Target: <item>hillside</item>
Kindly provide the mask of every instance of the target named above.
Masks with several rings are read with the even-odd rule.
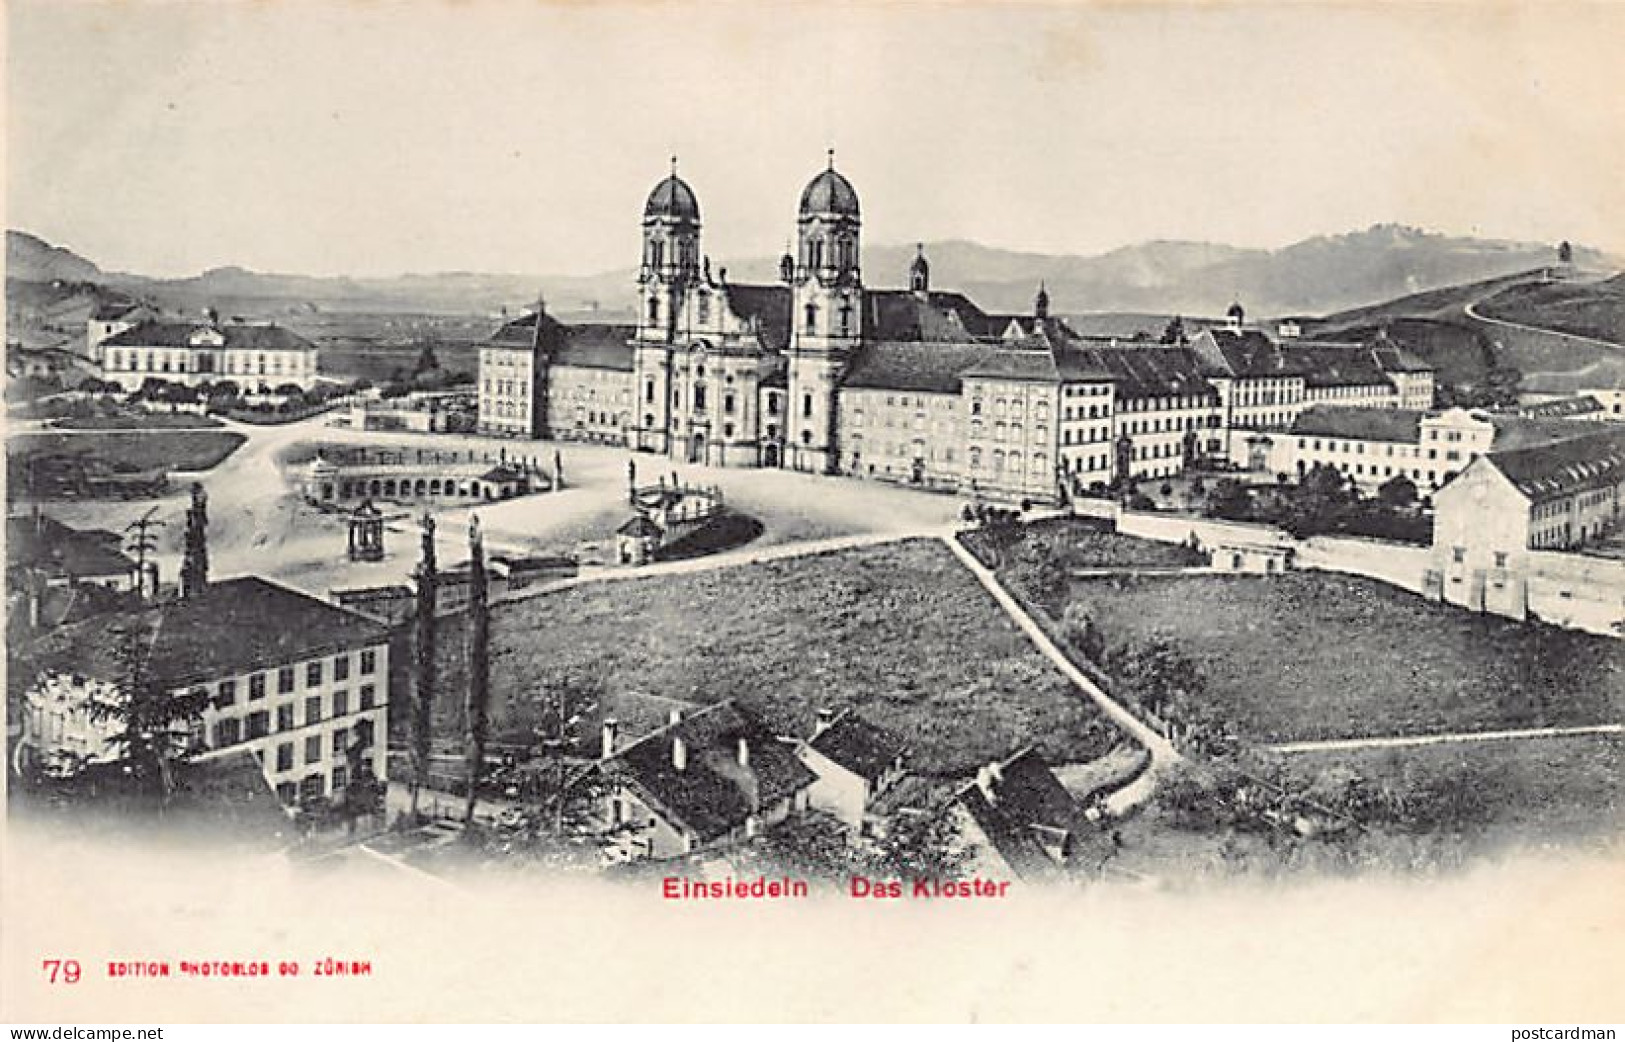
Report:
[[[1479,304],[1475,310],[1489,318],[1589,337],[1625,345],[1625,275],[1601,282],[1554,282],[1512,286],[1490,296]]]
[[[1252,315],[1321,314],[1522,272],[1552,262],[1552,248],[1543,244],[1511,243],[1446,236],[1394,225],[1380,225],[1349,234],[1315,237],[1274,251],[1179,241],[1151,241],[1092,256],[1013,251],[957,240],[925,244],[937,288],[963,290],[989,311],[1027,312],[1039,281],[1046,282],[1056,311],[1218,315],[1238,296]],[[146,295],[166,307],[193,310],[208,305],[225,311],[264,315],[322,311],[485,314],[532,301],[541,291],[558,310],[621,310],[632,300],[635,272],[629,267],[592,275],[450,272],[360,278],[307,276],[222,266],[188,278],[159,280],[103,271],[93,262],[21,231],[8,232],[8,279],[91,281]],[[862,251],[866,282],[877,287],[904,285],[914,245],[870,245]],[[712,261],[738,283],[775,280],[777,253]],[[1595,269],[1608,263],[1598,251],[1576,247],[1576,262]]]

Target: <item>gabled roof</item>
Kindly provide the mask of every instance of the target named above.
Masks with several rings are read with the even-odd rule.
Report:
[[[110,613],[55,630],[22,652],[31,671],[52,670],[116,681],[120,676],[117,629],[122,626],[143,636],[150,666],[161,682],[170,687],[290,664],[323,654],[386,643],[389,629],[309,595],[251,576],[211,584],[204,595],[191,599],[167,601],[138,610]]]
[[[1290,433],[1301,436],[1320,436],[1358,440],[1418,444],[1420,440],[1421,421],[1427,413],[1412,410],[1342,407],[1317,405],[1303,411],[1294,420]]]
[[[866,290],[864,294],[865,311],[863,329],[866,340],[912,342],[923,341],[960,343],[1000,336],[1005,328],[1001,325],[996,328],[992,319],[963,294],[956,292],[933,291],[921,294],[908,290]]]
[[[663,533],[662,529],[647,517],[641,514],[637,514],[622,524],[617,530],[618,535],[636,538],[659,538]]]
[[[553,352],[561,347],[570,328],[544,312],[539,313],[533,310],[504,324],[495,331],[487,341],[487,346],[524,350],[537,346],[537,323],[541,321],[540,346],[544,351]]]
[[[730,700],[703,708],[631,744],[601,764],[602,768],[629,784],[674,826],[688,831],[705,843],[740,827],[761,809],[809,787],[817,777],[781,742],[759,722]],[[675,766],[673,744],[679,739],[685,744],[686,762],[682,770]],[[742,740],[748,748],[748,764],[739,763],[739,745]]]
[[[1512,482],[1519,491],[1536,503],[1563,496],[1578,490],[1625,481],[1625,429],[1609,428],[1564,441],[1507,451],[1493,451],[1484,457]]]
[[[189,347],[192,335],[205,331],[215,331],[223,338],[225,348],[232,350],[316,350],[316,345],[288,329],[275,324],[226,323],[217,326],[195,323],[147,320],[104,340],[104,347]]]
[[[78,530],[42,514],[37,516],[8,516],[6,526],[7,568],[29,567],[43,569],[50,574],[73,578],[87,578],[130,575],[136,571],[136,563],[120,551],[120,538],[113,533],[97,530]]]
[[[834,719],[829,725],[816,733],[808,743],[809,747],[833,762],[872,782],[889,771],[906,750],[901,739],[892,733],[869,722],[849,708]]]
[[[1019,751],[998,765],[997,777],[988,778],[985,790],[979,778],[959,790],[954,801],[970,815],[1003,860],[1023,879],[1041,878],[1056,873],[1061,867],[1045,850],[1046,843],[1072,846],[1092,830],[1078,803],[1062,785],[1036,750],[1030,748]]]

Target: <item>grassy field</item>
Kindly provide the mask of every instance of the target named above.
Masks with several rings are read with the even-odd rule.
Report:
[[[1326,573],[1290,573],[1278,576],[1118,577],[1073,580],[1069,600],[1088,604],[1110,647],[1157,632],[1169,634],[1201,664],[1216,716],[1230,723],[1242,739],[1266,742],[1613,722],[1625,717],[1625,644],[1613,639],[1471,613],[1427,601],[1374,580]]]
[[[1032,647],[946,547],[929,540],[699,573],[597,583],[495,607],[492,619],[493,737],[503,741],[529,741],[542,689],[562,678],[611,691],[638,691],[706,703],[736,697],[781,734],[808,734],[819,707],[861,706],[875,721],[905,736],[913,747],[912,766],[928,774],[960,774],[1033,741],[1057,762],[1084,760],[1103,754],[1121,737]],[[449,737],[462,731],[463,667],[459,616],[444,626],[438,730]]]
[[[165,430],[209,429],[223,427],[221,422],[213,417],[187,413],[157,413],[137,412],[126,415],[79,417],[66,417],[56,420],[52,426],[66,430],[99,430],[122,429]]]
[[[201,471],[213,468],[235,451],[247,438],[238,432],[211,430],[154,430],[149,432],[113,432],[101,431],[15,435],[7,440],[8,465],[14,468],[24,464],[28,459],[46,456],[84,455],[105,462],[118,471],[141,471],[159,468],[184,471]]]
[[[1604,283],[1586,284],[1559,282],[1511,287],[1484,301],[1477,311],[1491,318],[1625,344],[1625,282],[1615,279]]]
[[[1109,530],[1107,523],[1078,518],[1050,518],[1019,526],[1019,544],[1003,547],[993,529],[983,528],[966,533],[963,541],[984,563],[995,564],[1001,553],[1015,558],[1029,552],[1049,553],[1067,569],[1136,568],[1170,568],[1189,567],[1205,563],[1205,557],[1184,546],[1122,534]],[[1155,482],[1146,483],[1155,492]]]
[[[1625,741],[1612,737],[1477,742],[1401,749],[1276,756],[1288,786],[1324,787],[1357,776],[1401,794],[1410,822],[1377,821],[1333,838],[1308,841],[1272,832],[1188,828],[1158,805],[1122,826],[1118,868],[1183,879],[1381,871],[1434,874],[1521,851],[1554,849],[1615,851],[1625,830]]]

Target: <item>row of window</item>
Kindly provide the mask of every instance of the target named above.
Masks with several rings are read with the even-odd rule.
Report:
[[[1079,444],[1111,440],[1111,426],[1102,426],[1083,429],[1070,428],[1062,430],[1062,444]]]
[[[1006,399],[1000,396],[993,401],[992,415],[996,417],[1021,417],[1024,412],[1024,401],[1020,398]],[[1035,421],[1048,421],[1050,408],[1049,403],[1041,400],[1035,403],[1033,411]],[[971,405],[971,415],[978,416],[983,415],[983,401],[979,398],[973,398]]]
[[[213,705],[219,708],[236,704],[237,678],[229,678],[217,682]],[[298,671],[294,665],[277,668],[275,675],[278,695],[294,692]],[[327,673],[326,660],[314,660],[304,666],[305,687],[321,686]],[[348,652],[333,657],[331,661],[331,676],[334,683],[346,681],[351,676],[351,659]],[[251,700],[265,697],[268,673],[261,672],[250,675],[248,679],[248,696]],[[377,668],[376,650],[365,649],[359,652],[358,672],[362,675],[373,675]]]
[[[994,474],[1007,473],[1019,475],[1023,469],[1023,454],[1018,451],[1012,451],[1007,454],[1002,450],[993,450],[990,456],[991,468]],[[1034,453],[1027,468],[1028,473],[1035,476],[1047,475],[1049,470],[1048,456],[1044,453]],[[982,464],[982,450],[974,445],[969,451],[969,470],[980,471]]]
[[[110,370],[162,373],[210,373],[217,372],[247,375],[297,375],[316,368],[313,362],[307,363],[307,352],[275,353],[268,358],[263,353],[254,358],[245,358],[234,352],[224,353],[223,365],[216,362],[216,351],[158,353],[151,351],[108,349],[105,367]]]
[[[222,716],[213,723],[213,748],[223,748],[245,741],[267,737],[274,733],[281,734],[318,724],[324,719],[321,696],[314,696],[305,702],[303,724],[296,723],[294,702],[276,706],[275,727],[272,727],[272,716],[268,710],[258,710],[242,716]],[[369,684],[358,687],[356,712],[364,712],[377,707],[375,686]],[[332,718],[342,717],[352,712],[347,691],[333,692]]]

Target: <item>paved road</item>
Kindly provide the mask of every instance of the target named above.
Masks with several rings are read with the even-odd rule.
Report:
[[[1592,726],[1450,733],[1430,735],[1359,738],[1283,743],[1264,747],[1269,751],[1281,753],[1306,753],[1385,748],[1401,748],[1456,743],[1504,740],[1555,738],[1590,735],[1614,735],[1625,734],[1625,724],[1605,724]]]

